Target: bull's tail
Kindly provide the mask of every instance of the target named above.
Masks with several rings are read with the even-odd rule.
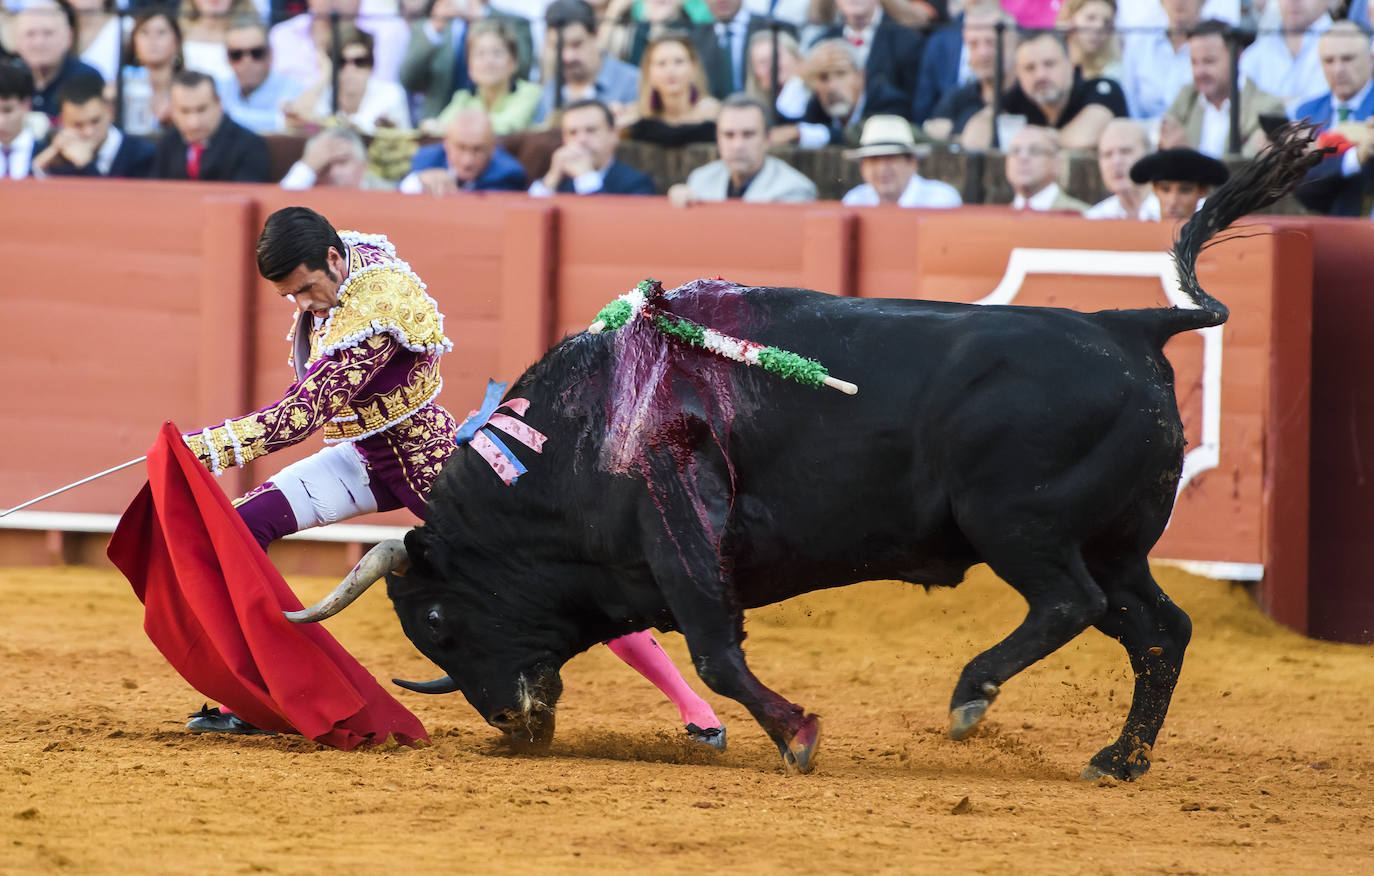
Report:
[[[1182,290],[1197,304],[1198,310],[1175,311],[1167,327],[1167,334],[1223,324],[1229,316],[1228,308],[1200,287],[1195,270],[1197,257],[1213,237],[1236,220],[1271,204],[1283,197],[1299,184],[1307,172],[1321,160],[1323,152],[1309,147],[1315,135],[1315,127],[1304,123],[1290,123],[1277,132],[1270,146],[1208,197],[1202,206],[1182,228],[1173,247],[1173,254]]]

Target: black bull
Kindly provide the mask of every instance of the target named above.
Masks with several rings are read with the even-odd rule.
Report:
[[[744,661],[742,612],[807,592],[878,578],[953,587],[975,563],[985,562],[1027,600],[1029,612],[1013,633],[966,665],[951,698],[951,736],[970,734],[1005,682],[1091,626],[1122,642],[1136,677],[1132,703],[1119,737],[1092,757],[1083,775],[1133,778],[1145,772],[1181,667],[1192,624],[1154,582],[1146,559],[1171,515],[1185,444],[1164,342],[1178,332],[1224,323],[1227,310],[1198,287],[1194,267],[1198,250],[1218,229],[1287,192],[1310,164],[1305,130],[1296,130],[1213,196],[1183,230],[1174,248],[1182,285],[1198,307],[1083,313],[1053,308],[980,306],[922,301],[844,299],[812,291],[696,283],[667,295],[672,312],[747,338],[811,356],[860,387],[857,397],[805,386],[667,339],[641,318],[614,332],[567,337],[527,371],[507,394],[531,402],[525,420],[548,436],[542,455],[520,454],[530,471],[507,487],[471,447],[460,448],[448,461],[429,499],[427,523],[372,554],[382,558],[349,578],[329,599],[292,619],[317,621],[344,606],[388,567],[388,589],[407,637],[449,677],[410,688],[432,692],[461,690],[486,721],[526,743],[551,740],[562,664],[596,643],[649,627],[682,631],[699,676],[713,691],[742,703],[775,741],[789,769],[810,770],[819,720],[760,683]]]

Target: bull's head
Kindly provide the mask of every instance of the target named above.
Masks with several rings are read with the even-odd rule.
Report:
[[[493,612],[491,600],[475,599],[439,576],[426,561],[422,539],[413,531],[404,542],[392,539],[375,546],[334,591],[311,608],[285,614],[294,622],[320,621],[340,611],[383,576],[387,577],[388,589],[404,633],[422,653],[447,673],[445,677],[421,684],[395,679],[397,685],[422,693],[461,692],[484,719],[507,734],[512,744],[542,748],[552,741],[555,723],[555,707],[563,687],[557,670],[562,662],[549,648],[538,648],[528,636],[506,628],[511,626]]]

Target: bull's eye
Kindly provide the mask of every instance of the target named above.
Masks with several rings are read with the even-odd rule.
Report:
[[[438,608],[435,608],[430,610],[426,617],[427,623],[431,629],[437,631],[440,627],[442,623],[442,616]]]

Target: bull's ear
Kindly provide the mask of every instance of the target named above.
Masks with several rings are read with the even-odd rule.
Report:
[[[405,534],[404,541],[406,550],[411,562],[411,569],[428,577],[432,569],[428,556],[428,540],[422,527],[415,527]]]

